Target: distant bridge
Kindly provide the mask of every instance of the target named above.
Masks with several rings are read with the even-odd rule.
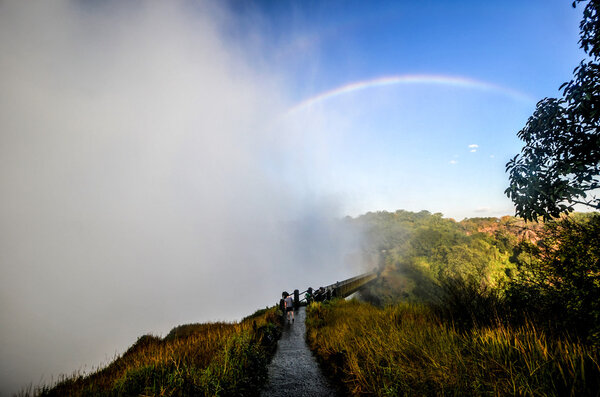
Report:
[[[320,301],[330,300],[333,298],[344,298],[349,296],[363,288],[378,278],[378,272],[372,271],[323,287],[313,290],[310,288],[302,292],[297,289],[293,291],[294,303],[295,307],[308,303],[309,300]],[[280,306],[283,306],[283,300],[280,301]]]

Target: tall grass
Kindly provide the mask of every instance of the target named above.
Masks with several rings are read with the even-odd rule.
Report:
[[[46,396],[120,396],[143,395],[149,396],[228,395],[252,395],[257,393],[267,377],[267,365],[275,349],[279,333],[280,317],[274,308],[260,311],[238,323],[218,323],[185,325],[174,328],[164,339],[150,335],[143,336],[123,354],[106,367],[88,375],[75,374],[61,379],[51,387],[45,387],[24,394]]]
[[[381,309],[368,304],[354,301],[337,301],[330,304],[313,304],[307,311],[307,338],[312,349],[330,372],[344,384],[350,394],[357,395],[544,395],[598,395],[600,388],[600,354],[598,349],[567,340],[552,340],[530,324],[515,329],[500,325],[472,328],[466,332],[460,332],[443,322],[427,306],[402,304]]]

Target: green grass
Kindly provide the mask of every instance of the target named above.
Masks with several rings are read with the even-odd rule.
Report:
[[[565,396],[598,395],[600,388],[600,354],[598,349],[572,341],[551,339],[530,324],[519,328],[500,326],[476,327],[467,332],[460,332],[438,318],[427,306],[402,304],[381,309],[368,304],[354,301],[337,301],[330,304],[314,304],[309,307],[307,315],[307,338],[312,349],[328,371],[344,384],[350,395],[514,395]]]
[[[238,323],[215,323],[183,325],[175,328],[164,338],[148,335],[143,336],[123,354],[106,367],[88,375],[76,374],[60,379],[55,385],[43,387],[32,392],[26,391],[20,395],[59,396],[178,396],[255,395],[266,380],[268,363],[275,350],[280,331],[280,316],[274,308],[259,311]]]

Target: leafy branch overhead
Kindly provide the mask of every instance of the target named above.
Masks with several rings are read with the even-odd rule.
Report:
[[[600,209],[600,198],[596,196],[596,191],[600,186],[600,135],[599,130],[600,112],[599,108],[600,88],[600,0],[591,0],[586,5],[580,25],[581,33],[579,44],[589,57],[575,67],[573,80],[561,85],[562,98],[546,98],[538,102],[536,109],[518,136],[525,144],[521,152],[507,163],[506,169],[509,174],[510,186],[504,191],[515,204],[517,214],[527,220],[536,220],[539,216],[546,220],[573,211],[576,204],[582,204],[595,209]],[[572,6],[585,1],[577,0]]]

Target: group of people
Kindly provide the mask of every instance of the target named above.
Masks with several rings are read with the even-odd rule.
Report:
[[[288,292],[284,291],[282,294],[282,299],[280,303],[281,308],[286,315],[289,324],[295,322],[294,313],[294,299]],[[309,287],[305,293],[305,298],[308,305],[314,301],[319,302],[324,301],[327,297],[327,291],[322,287],[315,291],[310,287]]]

